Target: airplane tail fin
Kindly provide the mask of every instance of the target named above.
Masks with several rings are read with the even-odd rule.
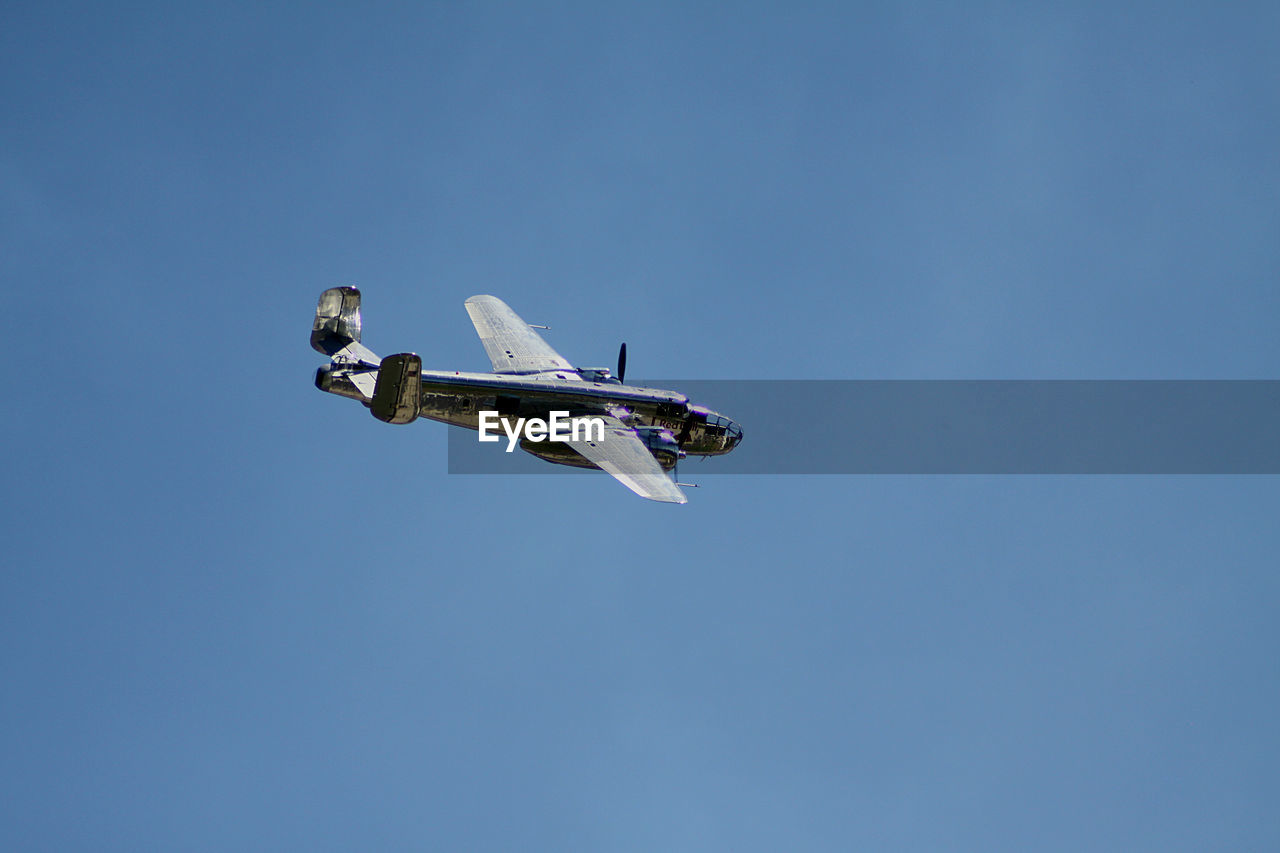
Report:
[[[361,292],[353,287],[346,286],[327,289],[321,294],[317,307],[310,339],[311,347],[330,357],[331,363],[318,369],[316,376],[316,386],[324,391],[354,398],[369,403],[374,396],[380,358],[361,344]]]
[[[352,343],[359,343],[361,339],[360,291],[356,287],[345,286],[327,289],[320,295],[310,340],[312,348],[331,357]]]
[[[405,424],[414,420],[420,415],[422,362],[418,355],[410,353],[400,353],[382,359],[370,405],[371,413],[381,421],[393,424]]]

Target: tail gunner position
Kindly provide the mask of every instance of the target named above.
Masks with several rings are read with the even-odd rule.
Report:
[[[320,390],[359,400],[381,421],[402,425],[421,417],[475,430],[501,423],[514,444],[521,424],[555,421],[557,417],[600,422],[566,440],[547,440],[530,427],[518,447],[552,463],[605,470],[637,494],[651,500],[684,504],[688,500],[673,477],[678,459],[688,456],[714,456],[731,452],[743,438],[738,424],[704,407],[691,404],[685,395],[670,391],[624,385],[626,344],[620,350],[616,377],[606,368],[575,368],[563,358],[501,300],[485,295],[471,297],[464,304],[493,366],[494,373],[423,371],[420,357],[409,352],[380,358],[361,344],[360,292],[351,286],[327,289],[320,298],[311,335],[311,346],[332,360],[317,370],[316,385]]]

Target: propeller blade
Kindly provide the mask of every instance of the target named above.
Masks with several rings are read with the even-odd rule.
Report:
[[[619,382],[624,382],[626,363],[627,348],[625,341],[621,345],[618,358],[617,375]]]

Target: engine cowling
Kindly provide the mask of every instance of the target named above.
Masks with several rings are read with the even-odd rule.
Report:
[[[597,367],[577,368],[577,370],[584,381],[608,384],[621,384],[619,379],[613,376],[609,368]]]
[[[670,430],[660,427],[636,427],[637,435],[664,470],[671,470],[685,454],[675,436]]]

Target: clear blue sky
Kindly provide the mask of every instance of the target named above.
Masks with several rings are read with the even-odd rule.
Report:
[[[460,303],[475,292],[501,295],[578,364],[609,364],[626,339],[632,375],[712,378],[1280,378],[1280,15],[1275,4],[809,4],[73,4],[9,2],[0,13],[0,257],[8,344],[0,626],[0,846],[7,850],[1256,850],[1280,848],[1279,483],[1276,477],[709,477],[683,508],[645,503],[605,477],[449,477],[443,425],[384,426],[354,404],[315,391],[307,336],[317,293],[337,283],[364,289],[366,342],[381,353],[415,349],[432,368],[484,369],[486,361]],[[800,412],[796,432],[842,428]]]

